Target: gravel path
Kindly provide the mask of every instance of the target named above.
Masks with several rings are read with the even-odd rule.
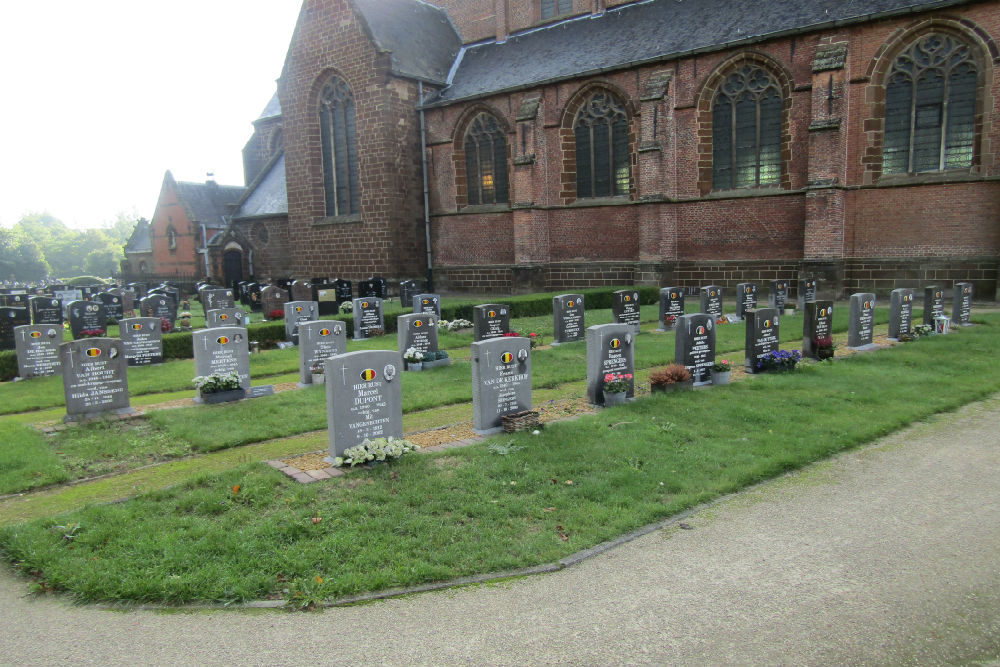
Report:
[[[25,583],[0,570],[0,664],[188,664],[211,665],[347,664],[524,665],[664,664],[931,665],[997,661],[1000,656],[1000,404],[999,396],[703,509],[684,520],[688,529],[668,527],[563,571],[503,583],[426,594],[310,614],[273,611],[109,611],[71,605],[58,598],[25,598]]]

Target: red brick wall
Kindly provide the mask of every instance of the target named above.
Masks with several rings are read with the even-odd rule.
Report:
[[[160,276],[178,276],[205,275],[203,258],[195,252],[201,244],[201,227],[191,223],[173,187],[165,180],[151,221],[152,262],[148,273]],[[175,249],[171,250],[168,243],[167,230],[171,225],[177,234]]]

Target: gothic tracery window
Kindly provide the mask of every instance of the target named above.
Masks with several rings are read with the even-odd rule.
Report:
[[[353,94],[347,83],[338,77],[333,77],[323,89],[320,99],[320,123],[326,212],[327,216],[341,216],[359,213],[358,160],[356,142],[355,109]]]
[[[726,189],[778,185],[781,177],[781,136],[783,107],[781,91],[777,81],[768,71],[754,64],[746,64],[729,74],[720,87],[713,102],[713,189]]]
[[[487,113],[480,113],[474,118],[467,131],[464,144],[467,182],[467,204],[472,205],[506,203],[508,198],[507,156],[506,137],[495,117]]]
[[[577,196],[581,198],[628,195],[630,186],[629,123],[625,108],[621,101],[607,91],[600,91],[593,94],[577,113],[574,125],[576,156]]]
[[[883,174],[912,173],[970,167],[972,162],[975,133],[975,112],[978,76],[977,68],[967,45],[948,35],[933,33],[921,38],[895,58],[886,82],[885,126],[883,150]]]

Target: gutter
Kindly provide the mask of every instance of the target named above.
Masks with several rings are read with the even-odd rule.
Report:
[[[423,82],[418,81],[418,109],[420,125],[421,157],[423,188],[423,200],[426,250],[426,292],[434,292],[433,279],[433,268],[431,238],[431,220],[429,210],[429,193],[426,136],[425,113],[421,105],[424,99]]]

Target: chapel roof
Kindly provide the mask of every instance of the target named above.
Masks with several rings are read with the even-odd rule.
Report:
[[[209,228],[220,228],[225,227],[226,223],[225,217],[229,215],[246,190],[244,186],[229,186],[219,185],[212,181],[201,183],[176,181],[176,193],[191,222],[204,224]]]
[[[249,185],[239,203],[239,207],[233,217],[242,218],[287,215],[288,211],[284,152],[282,151],[273,157],[261,171],[257,178]]]
[[[150,232],[151,228],[150,222],[144,219],[139,219],[129,238],[124,247],[125,254],[134,253],[147,253],[152,252],[152,245]]]

